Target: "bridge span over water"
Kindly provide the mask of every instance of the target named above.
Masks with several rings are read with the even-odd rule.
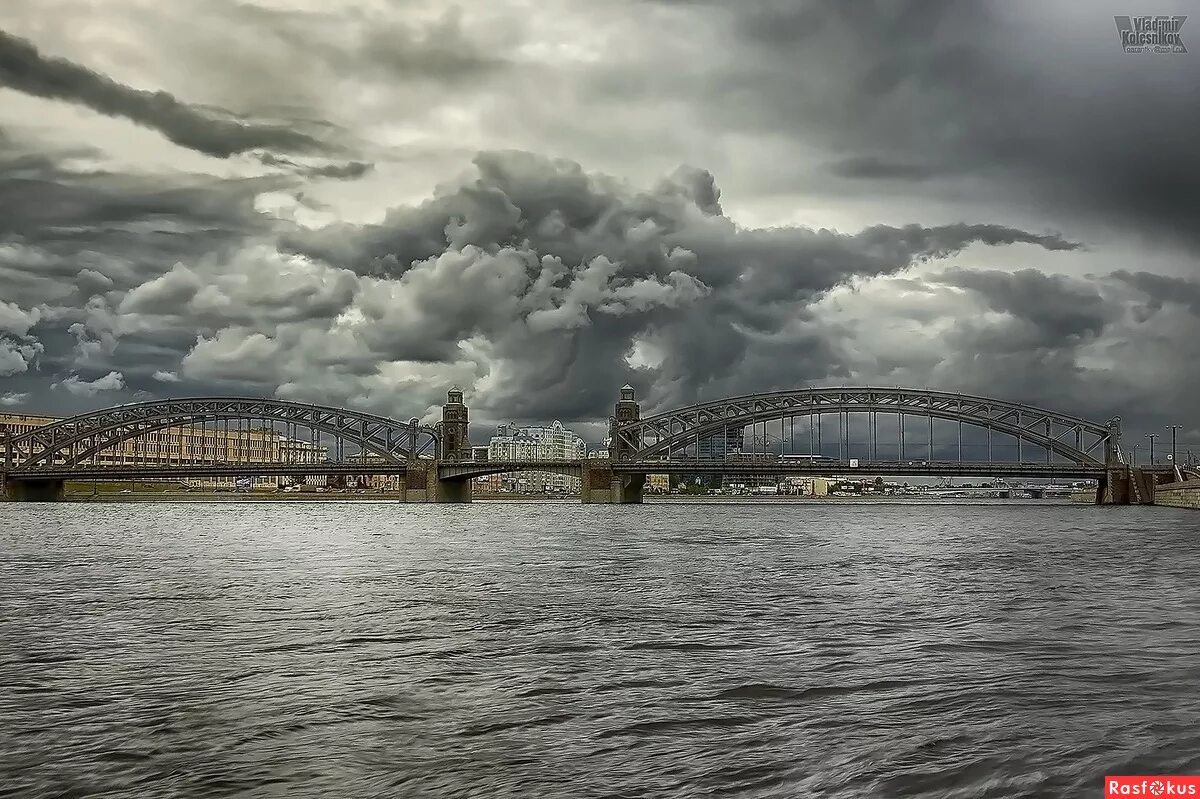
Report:
[[[1119,503],[1137,500],[1140,477],[1126,464],[1121,447],[1121,417],[1101,423],[1021,403],[942,391],[873,387],[805,388],[725,398],[643,417],[632,386],[621,388],[610,422],[605,456],[576,460],[489,461],[470,446],[468,410],[461,389],[450,389],[439,422],[426,426],[414,418],[403,421],[352,410],[273,399],[217,397],[174,399],[130,404],[85,413],[17,434],[1,431],[4,458],[0,473],[9,500],[61,499],[65,481],[171,479],[256,476],[393,475],[403,498],[410,502],[470,502],[472,479],[485,475],[526,470],[556,472],[581,478],[584,503],[638,503],[648,474],[977,476],[1014,478],[1095,479],[1099,485],[1097,501]],[[206,446],[208,432],[219,430],[227,437],[269,430],[283,442],[312,441],[313,449],[283,446],[267,459],[232,461]],[[200,447],[180,444],[177,453],[160,449],[165,429],[199,431]],[[158,442],[153,458],[129,456],[131,442]],[[330,454],[316,461],[308,456],[319,442]]]

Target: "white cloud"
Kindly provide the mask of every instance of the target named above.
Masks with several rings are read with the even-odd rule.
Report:
[[[18,342],[5,338],[0,338],[0,376],[6,376],[26,372],[42,352],[43,348],[41,344],[35,341]]]
[[[119,390],[125,387],[124,376],[119,372],[111,370],[108,374],[93,381],[87,381],[74,374],[59,383],[54,384],[55,388],[60,387],[77,396],[94,396],[101,392]]]
[[[167,383],[178,383],[181,379],[176,373],[163,370],[158,370],[153,373],[153,379],[160,382]]]
[[[244,329],[224,328],[211,338],[200,337],[193,348],[184,358],[181,365],[184,374],[193,379],[258,380],[275,375],[280,357],[280,349],[277,341],[259,333],[248,333]]]
[[[26,336],[29,331],[40,319],[40,311],[36,308],[26,311],[22,309],[16,304],[0,300],[0,331],[8,332],[20,336]]]

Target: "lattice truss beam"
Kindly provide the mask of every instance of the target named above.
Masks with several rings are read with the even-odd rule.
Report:
[[[1119,416],[1103,424],[1032,406],[982,397],[927,390],[868,388],[811,388],[743,396],[686,407],[620,425],[613,420],[611,448],[624,460],[656,458],[727,430],[768,421],[828,413],[882,413],[952,420],[1001,433],[1050,451],[1069,462],[1089,466],[1121,461]]]
[[[233,420],[248,420],[307,429],[339,438],[394,464],[437,451],[437,429],[422,425],[415,418],[407,422],[350,410],[270,399],[224,398],[197,398],[136,403],[70,417],[11,438],[5,456],[12,470],[34,469],[40,466],[82,464],[95,455],[152,432],[168,428],[196,426]]]

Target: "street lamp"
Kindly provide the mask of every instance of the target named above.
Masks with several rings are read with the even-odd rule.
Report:
[[[1182,427],[1182,425],[1176,424],[1171,424],[1166,427],[1171,431],[1172,457],[1172,464],[1176,464],[1176,431]]]
[[[1159,435],[1156,433],[1150,433],[1145,435],[1149,440],[1149,463],[1153,466],[1155,462],[1154,457],[1154,439]]]

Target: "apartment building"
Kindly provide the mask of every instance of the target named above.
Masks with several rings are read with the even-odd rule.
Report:
[[[488,460],[494,462],[533,460],[578,460],[587,457],[587,448],[582,438],[563,426],[558,420],[548,427],[525,426],[509,423],[500,425],[488,444]],[[525,493],[574,493],[580,491],[581,483],[579,478],[547,472],[521,472],[502,477],[503,482],[509,489]]]

